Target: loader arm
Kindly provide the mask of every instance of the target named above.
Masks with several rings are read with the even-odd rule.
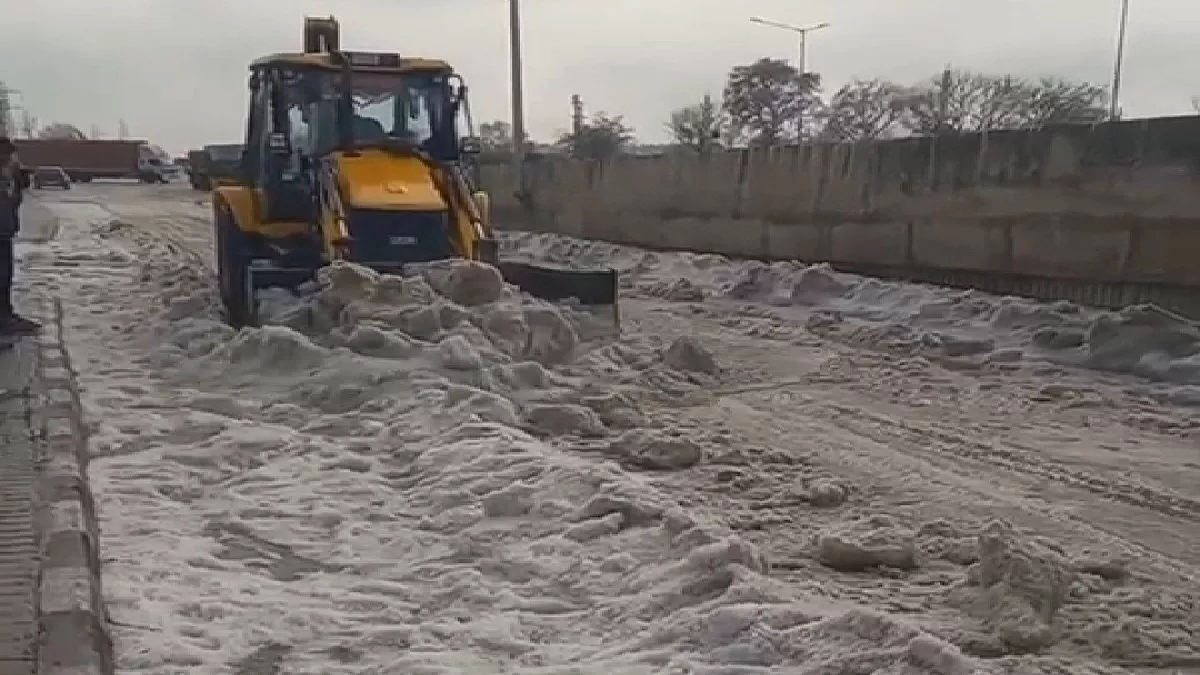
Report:
[[[316,201],[318,208],[316,219],[327,260],[338,260],[345,259],[351,242],[347,219],[347,211],[339,184],[336,161],[332,158],[327,158],[318,165],[315,172],[315,180],[318,197]]]

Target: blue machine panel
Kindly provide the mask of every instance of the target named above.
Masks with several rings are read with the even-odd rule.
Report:
[[[385,211],[362,209],[351,209],[348,215],[348,228],[352,240],[350,258],[363,265],[430,262],[455,257],[455,251],[449,232],[448,216],[445,212],[399,211]]]

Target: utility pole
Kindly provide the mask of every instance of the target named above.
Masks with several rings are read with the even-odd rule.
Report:
[[[720,140],[720,127],[717,114],[717,107],[710,94],[705,94],[701,103],[701,108],[703,115],[700,121],[701,125],[699,143],[701,153],[706,153],[712,150],[713,145]]]
[[[1119,120],[1121,113],[1119,105],[1120,90],[1122,81],[1124,55],[1130,0],[1121,0],[1120,16],[1118,29],[1116,53],[1114,63],[1109,114],[1110,122]]]
[[[0,82],[0,135],[8,137],[13,136],[14,128],[14,121],[12,116],[13,108],[11,100],[11,94],[20,93],[13,89],[9,88],[2,82]]]
[[[807,81],[806,57],[807,43],[807,33],[830,27],[831,23],[825,22],[804,27],[774,21],[755,16],[750,18],[751,22],[792,32],[798,36],[797,70],[799,71],[801,78]],[[804,132],[804,108],[801,104],[797,114],[797,142],[802,143]]]
[[[37,118],[32,115],[27,109],[22,109],[21,130],[23,137],[33,139],[36,135],[38,125]]]
[[[124,119],[118,119],[118,128],[117,135],[119,140],[127,140],[129,136],[129,130],[127,125]]]
[[[584,109],[582,100],[579,94],[574,94],[571,99],[572,111],[572,137],[577,142],[583,132],[584,124]]]
[[[949,93],[953,85],[953,72],[951,64],[947,64],[944,68],[941,79],[940,89],[937,102],[938,108],[938,134],[944,133],[948,129],[949,106]]]
[[[525,200],[528,192],[525,168],[526,144],[526,135],[523,100],[523,76],[520,5],[519,0],[509,0],[510,61],[511,73],[511,121],[514,147],[513,156],[514,171],[517,178],[519,199]]]

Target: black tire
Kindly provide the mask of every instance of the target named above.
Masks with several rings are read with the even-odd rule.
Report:
[[[218,282],[221,298],[225,308],[227,322],[235,328],[242,328],[253,324],[253,296],[248,284],[248,269],[243,235],[237,226],[231,209],[223,202],[218,200],[213,203]]]

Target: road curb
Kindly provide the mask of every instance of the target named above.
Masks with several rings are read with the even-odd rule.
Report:
[[[54,300],[52,325],[46,327],[46,334],[33,341],[35,349],[30,423],[40,459],[38,506],[35,519],[41,563],[38,588],[40,641],[38,651],[38,675],[111,675],[114,670],[113,650],[104,610],[99,549],[99,531],[96,507],[87,479],[88,460],[88,439],[75,373],[63,341],[61,304]]]

